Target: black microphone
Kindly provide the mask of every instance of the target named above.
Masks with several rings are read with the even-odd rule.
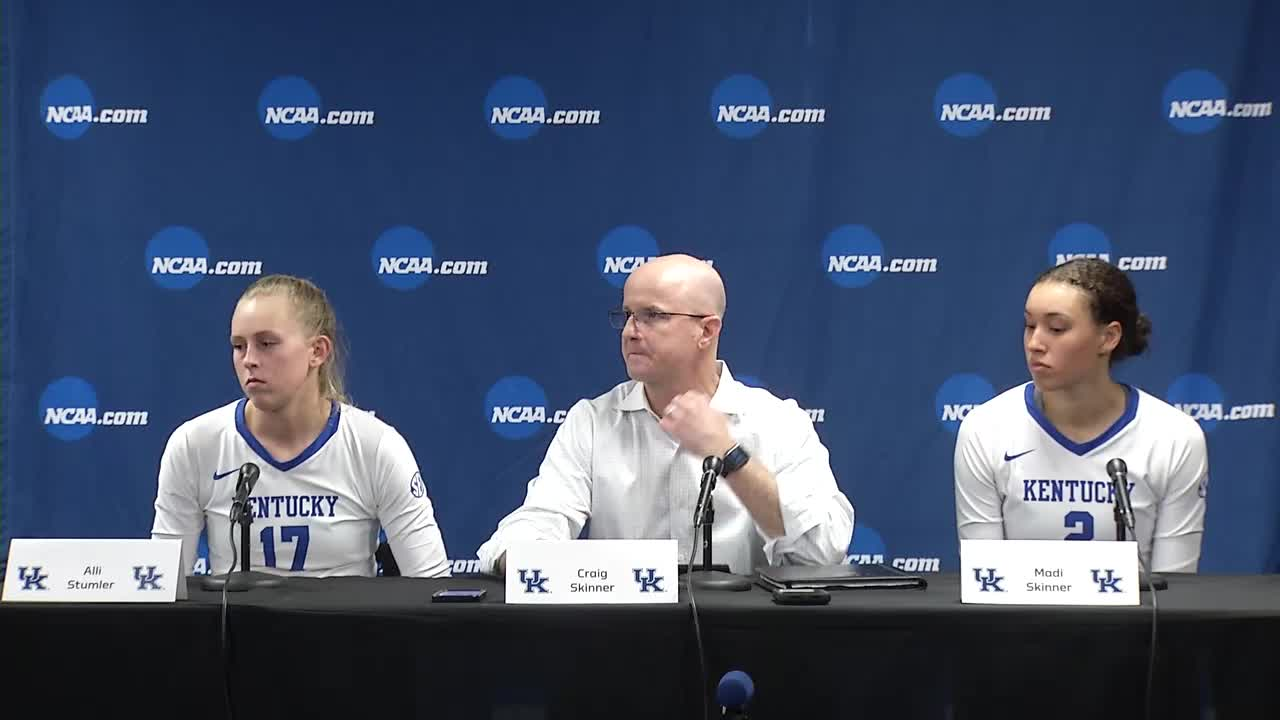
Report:
[[[1119,458],[1114,458],[1107,463],[1106,470],[1116,491],[1116,516],[1118,535],[1117,540],[1124,540],[1123,530],[1126,528],[1136,538],[1133,510],[1129,493],[1127,479],[1127,466],[1124,460]]]
[[[703,525],[711,496],[716,484],[716,480],[719,475],[723,465],[723,460],[716,456],[707,456],[703,462],[703,472],[699,497],[695,506],[695,513],[694,524],[695,528]]]
[[[702,571],[693,571],[693,559],[697,551],[697,544],[691,550],[689,572],[690,587],[696,587],[704,589],[740,591],[749,590],[752,586],[751,581],[745,577],[714,570],[713,555],[713,528],[715,516],[713,493],[717,479],[723,467],[723,460],[715,455],[704,458],[702,483],[697,504],[695,508],[694,528],[695,542],[698,528],[702,527],[701,540],[703,554]]]
[[[1127,480],[1127,465],[1123,459],[1115,458],[1107,462],[1106,469],[1116,493],[1115,513],[1117,541],[1122,541],[1126,539],[1125,531],[1126,527],[1136,541],[1135,520]],[[1139,551],[1140,579],[1140,587],[1144,590],[1162,590],[1167,588],[1167,580],[1154,572],[1153,568],[1146,568]]]
[[[239,522],[246,508],[247,500],[258,480],[260,473],[259,467],[251,461],[242,465],[239,471],[235,489],[230,517],[232,523]]]
[[[253,519],[247,501],[259,478],[260,470],[256,464],[249,462],[241,466],[237,480],[230,515],[231,542],[234,543],[235,525],[240,524],[240,540],[238,570],[224,575],[210,576],[203,579],[202,586],[207,590],[237,592],[251,589],[277,586],[282,583],[282,578],[275,575],[250,570],[251,553],[250,548],[250,529]],[[236,547],[232,544],[233,553]]]
[[[716,693],[716,703],[721,706],[721,717],[726,718],[732,718],[740,720],[747,720],[747,706],[754,696],[754,685],[750,675],[737,669],[726,673],[719,682]]]

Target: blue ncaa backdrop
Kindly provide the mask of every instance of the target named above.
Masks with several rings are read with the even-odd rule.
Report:
[[[456,569],[466,570],[499,518],[517,505],[566,409],[624,379],[617,334],[605,320],[628,273],[651,256],[681,250],[709,260],[724,275],[730,299],[721,351],[734,373],[802,404],[830,449],[838,481],[858,509],[852,561],[882,560],[914,571],[957,567],[951,461],[955,429],[970,407],[1027,378],[1021,351],[1021,304],[1035,274],[1072,256],[1100,256],[1130,272],[1155,329],[1149,354],[1120,366],[1120,377],[1185,408],[1207,431],[1212,468],[1203,571],[1274,571],[1280,510],[1278,154],[1280,147],[1280,5],[1271,2],[1067,3],[720,2],[683,4],[222,3],[216,6],[17,0],[4,4],[2,189],[3,477],[0,553],[14,536],[140,537],[149,532],[158,458],[175,426],[238,395],[226,336],[234,300],[253,278],[276,271],[307,276],[328,290],[348,335],[353,399],[400,429],[419,458]]]

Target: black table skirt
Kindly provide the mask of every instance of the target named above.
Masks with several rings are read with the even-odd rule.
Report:
[[[706,660],[704,682],[687,594],[674,606],[507,606],[500,583],[490,579],[291,579],[281,588],[229,595],[229,684],[220,633],[221,595],[192,589],[190,600],[167,605],[102,605],[0,604],[0,650],[4,657],[5,716],[228,717],[228,689],[235,718],[337,717],[534,719],[551,718],[700,718],[702,700],[725,671],[741,668],[757,685],[752,718],[1141,718],[1152,627],[1149,599],[1137,608],[1000,607],[960,605],[958,578],[940,574],[922,591],[866,590],[835,593],[831,606],[777,607],[762,588],[745,593],[697,593],[696,602]],[[1160,600],[1153,718],[1280,718],[1280,576],[1174,576]],[[444,587],[484,587],[489,595],[481,604],[432,604],[430,594]]]

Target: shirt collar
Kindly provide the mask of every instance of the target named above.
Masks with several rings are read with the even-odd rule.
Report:
[[[743,398],[745,386],[734,379],[726,362],[719,360],[717,362],[720,373],[717,388],[710,401],[710,406],[718,411],[731,415],[741,414],[744,405]],[[644,390],[644,383],[636,381],[623,397],[618,408],[625,412],[649,410],[647,399]]]

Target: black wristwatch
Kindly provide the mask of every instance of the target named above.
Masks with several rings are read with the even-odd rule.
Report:
[[[749,462],[750,456],[744,448],[740,445],[736,445],[724,455],[722,463],[721,475],[726,477],[740,469]]]

